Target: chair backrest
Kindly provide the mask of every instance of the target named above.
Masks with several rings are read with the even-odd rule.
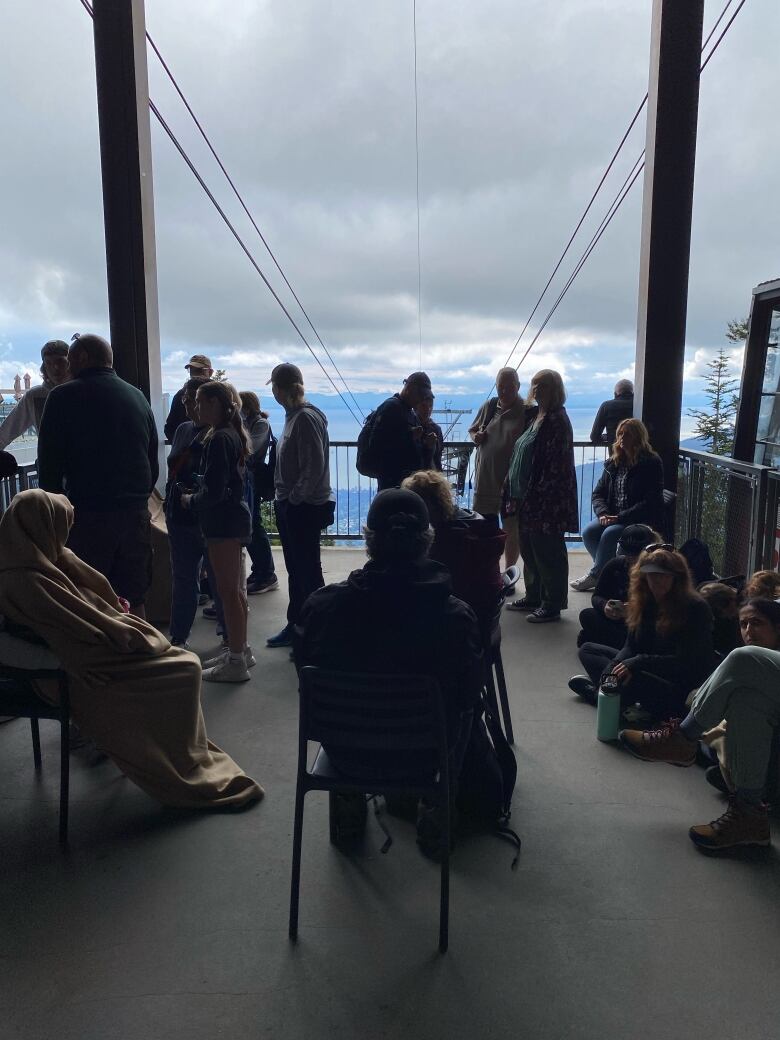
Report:
[[[386,675],[332,671],[306,666],[300,670],[300,741],[319,741],[322,745],[371,751],[447,751],[447,726],[442,695],[436,679],[415,675]]]

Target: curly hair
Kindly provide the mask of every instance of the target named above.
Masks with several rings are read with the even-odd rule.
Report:
[[[661,635],[668,635],[679,630],[684,625],[690,604],[699,598],[693,587],[690,571],[684,557],[677,551],[659,549],[652,552],[643,551],[637,559],[630,572],[629,590],[626,614],[626,624],[631,632],[636,632],[654,599],[646,575],[641,572],[642,566],[650,562],[661,565],[673,576],[673,583],[667,596],[657,604],[656,628]]]
[[[641,420],[634,418],[629,418],[621,421],[618,425],[616,431],[616,440],[611,453],[611,461],[618,467],[622,465],[633,467],[641,458],[656,454],[650,443],[648,430]],[[622,433],[631,433],[634,444],[631,448],[624,446],[618,446],[617,439]]]
[[[197,391],[200,396],[218,400],[222,408],[222,420],[219,425],[210,429],[202,441],[205,445],[212,437],[215,429],[231,426],[238,434],[241,445],[241,460],[245,460],[251,452],[250,443],[240,415],[240,399],[236,390],[230,383],[213,380],[201,383]]]
[[[454,517],[457,510],[453,497],[451,487],[445,476],[440,472],[433,470],[420,470],[405,478],[401,484],[402,488],[416,493],[426,504],[431,522],[435,524],[448,521]]]
[[[748,580],[743,591],[744,600],[761,599],[776,600],[780,595],[780,573],[769,570],[761,570],[754,573]]]

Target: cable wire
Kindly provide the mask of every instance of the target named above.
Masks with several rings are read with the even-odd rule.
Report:
[[[255,258],[222,208],[187,153],[151,98],[149,98],[149,107],[163,129],[168,136],[241,248],[298,335],[358,425],[362,424],[341,391],[323,365],[304,335],[300,328],[260,267]],[[79,0],[90,16],[94,17],[93,9],[88,0]]]
[[[419,363],[422,370],[422,319],[421,296],[421,229],[420,206],[420,181],[419,142],[418,95],[417,56],[417,35],[416,0],[413,0],[413,38],[414,60],[414,96],[415,118],[415,148],[416,170],[416,203],[417,225],[417,256],[418,278],[418,322],[419,344]]]

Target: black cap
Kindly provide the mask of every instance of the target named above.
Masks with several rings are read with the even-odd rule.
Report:
[[[431,380],[427,373],[421,371],[417,371],[410,374],[404,381],[404,385],[414,384],[420,388],[431,389]]]
[[[381,533],[397,527],[420,531],[426,531],[430,524],[428,511],[425,503],[421,497],[412,491],[398,488],[392,488],[380,492],[375,496],[369,509],[366,525],[369,530]]]
[[[618,540],[618,555],[638,556],[641,551],[648,545],[657,541],[657,535],[650,526],[642,524],[633,524],[625,527]]]
[[[54,340],[46,342],[41,349],[41,354],[42,360],[49,356],[53,356],[68,357],[69,349],[68,344],[61,340]]]
[[[266,385],[275,384],[281,389],[288,390],[297,384],[303,385],[303,376],[299,367],[290,363],[281,363],[272,370],[271,376]]]

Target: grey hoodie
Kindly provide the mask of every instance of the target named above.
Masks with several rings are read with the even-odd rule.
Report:
[[[329,501],[331,497],[329,466],[329,441],[326,416],[317,408],[307,402],[286,412],[285,424],[277,446],[275,477],[275,496],[277,500],[288,500],[292,506],[303,503],[319,505]]]

